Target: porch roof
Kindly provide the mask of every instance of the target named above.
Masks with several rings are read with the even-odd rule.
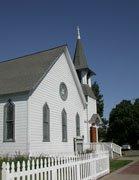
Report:
[[[90,120],[89,121],[90,124],[94,124],[98,125],[103,124],[101,117],[100,118],[99,114],[93,114]]]

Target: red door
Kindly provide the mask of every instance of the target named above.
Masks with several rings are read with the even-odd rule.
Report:
[[[97,142],[96,129],[96,127],[92,127],[91,125],[90,130],[90,142]]]

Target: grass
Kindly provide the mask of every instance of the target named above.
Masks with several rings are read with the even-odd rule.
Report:
[[[119,169],[124,166],[132,162],[132,160],[111,160],[110,163],[110,172],[112,172]]]

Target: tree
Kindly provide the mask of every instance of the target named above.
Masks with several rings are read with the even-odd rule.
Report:
[[[98,140],[102,142],[105,142],[107,137],[107,132],[108,124],[108,120],[104,118],[103,119],[103,124],[99,127],[98,132]]]
[[[105,141],[106,137],[106,127],[107,123],[106,119],[103,118],[104,106],[104,104],[103,95],[101,94],[99,86],[97,82],[94,82],[93,86],[92,84],[92,89],[96,97],[97,105],[97,112],[100,116],[103,122],[103,125],[98,129],[98,133],[99,141]]]
[[[97,113],[101,116],[99,117],[103,118],[104,107],[104,103],[103,96],[100,91],[100,89],[98,83],[95,81],[92,86],[92,89],[96,97],[97,103]]]
[[[132,133],[131,140],[132,140],[132,144],[134,144],[136,149],[137,147],[139,150],[139,98],[137,99],[136,99],[133,105],[133,121],[134,121],[132,125],[132,129],[133,129],[131,133]]]
[[[131,103],[131,101],[126,100],[122,100],[115,108],[113,108],[110,114],[109,121],[109,126],[107,134],[107,139],[108,141],[112,141],[120,145],[125,144],[123,143],[128,143],[132,145],[132,147],[136,147],[137,143],[138,137],[137,133],[139,129],[139,101],[137,100],[136,99],[135,103]]]

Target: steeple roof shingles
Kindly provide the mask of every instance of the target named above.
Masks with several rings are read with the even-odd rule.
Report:
[[[73,63],[74,63],[76,70],[80,69],[84,69],[88,68],[87,60],[83,50],[83,48],[82,44],[81,39],[77,39],[75,52],[74,57]]]

